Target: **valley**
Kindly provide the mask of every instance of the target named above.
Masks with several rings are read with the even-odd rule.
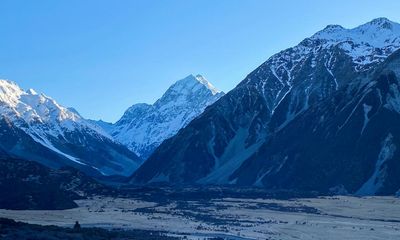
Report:
[[[168,189],[142,189],[140,193],[134,194],[127,198],[96,196],[86,199],[76,200],[77,208],[65,210],[0,210],[0,218],[8,218],[32,224],[49,225],[54,225],[62,227],[72,227],[77,220],[83,228],[98,227],[107,229],[140,230],[163,232],[168,236],[183,239],[209,239],[213,238],[232,239],[274,239],[278,240],[303,239],[400,239],[400,199],[393,197],[353,197],[349,196],[292,198],[287,195],[277,195],[277,198],[262,197],[270,194],[260,191],[231,191],[223,197],[218,197],[218,189],[210,189],[210,198],[206,191],[193,188],[172,192]]]
[[[273,55],[243,78],[235,87],[226,93],[218,89],[201,75],[190,75],[173,83],[149,103],[135,102],[129,98],[123,115],[114,122],[85,118],[75,108],[61,105],[55,99],[31,89],[25,90],[15,82],[0,79],[0,239],[37,240],[107,240],[153,239],[232,240],[265,239],[269,240],[400,239],[400,84],[400,23],[380,17],[356,27],[346,28],[339,25],[329,25],[295,45]],[[131,90],[130,96],[140,93],[141,89],[120,85]],[[116,97],[106,94],[109,102],[117,101]],[[113,79],[110,89],[120,84]],[[106,105],[92,111],[106,111]],[[159,83],[145,79],[154,87]],[[92,91],[101,86],[96,82]]]

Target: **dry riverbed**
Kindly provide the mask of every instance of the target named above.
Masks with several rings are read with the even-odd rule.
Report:
[[[186,237],[192,239],[205,239],[213,237],[219,237],[225,239],[320,239],[328,240],[333,239],[394,239],[400,239],[400,199],[392,197],[370,197],[360,198],[344,196],[334,197],[309,198],[289,200],[259,199],[231,198],[218,198],[209,200],[192,201],[173,201],[160,203],[141,199],[125,198],[97,197],[89,199],[76,201],[79,207],[74,209],[44,211],[0,210],[0,217],[7,218],[29,223],[44,225],[54,225],[66,227],[71,227],[77,219],[83,227],[93,227],[156,230],[167,231],[173,236]]]

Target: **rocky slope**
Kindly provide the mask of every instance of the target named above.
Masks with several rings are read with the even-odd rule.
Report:
[[[317,190],[323,192],[331,192],[340,194],[351,193],[362,195],[381,195],[394,194],[400,190],[400,182],[397,176],[400,174],[399,150],[400,142],[400,129],[398,125],[400,118],[400,50],[394,54],[370,76],[358,80],[364,83],[361,87],[350,84],[342,88],[330,98],[311,107],[291,122],[284,128],[278,131],[248,160],[230,176],[230,180],[240,185],[257,185],[269,188],[311,190]]]
[[[257,153],[264,151],[278,132],[288,131],[286,139],[279,141],[280,149],[291,144],[297,144],[299,138],[304,146],[312,142],[313,132],[307,137],[297,137],[301,133],[287,130],[292,122],[318,106],[337,97],[340,92],[345,92],[347,103],[351,104],[352,94],[359,93],[369,84],[371,72],[375,71],[395,50],[400,48],[400,25],[383,18],[379,18],[353,29],[348,29],[335,25],[331,25],[295,46],[273,56],[251,73],[234,89],[210,107],[198,118],[193,121],[175,136],[161,144],[145,163],[132,175],[132,182],[138,183],[167,182],[175,184],[185,183],[210,184],[229,184],[256,185],[272,187],[286,187],[286,185],[267,184],[268,170],[259,171],[257,163],[251,164],[255,158],[264,160],[273,156],[268,153],[257,158]],[[308,123],[320,121],[319,115],[315,115]],[[325,113],[335,116],[335,111],[331,110]],[[349,191],[355,192],[355,183]],[[310,168],[307,173],[319,170]],[[384,145],[381,138],[378,147]],[[342,150],[350,151],[350,145]],[[340,138],[332,137],[333,142]],[[368,175],[365,169],[364,178]]]

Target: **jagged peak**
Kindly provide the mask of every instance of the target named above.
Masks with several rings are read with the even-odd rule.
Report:
[[[206,78],[199,74],[195,75],[191,74],[186,77],[174,83],[167,91],[167,92],[171,90],[179,92],[183,94],[187,93],[191,93],[193,91],[186,91],[196,89],[197,86],[201,85],[207,88],[214,95],[215,95],[222,92],[221,91],[214,87]]]
[[[130,107],[118,121],[113,126],[109,131],[116,140],[124,144],[133,151],[143,158],[147,158],[153,151],[157,147],[166,139],[171,137],[184,127],[192,120],[203,112],[205,108],[219,99],[224,94],[212,86],[201,74],[195,75],[191,74],[171,85],[159,99],[153,104],[136,104]]]
[[[7,105],[14,106],[18,103],[18,100],[23,93],[24,95],[24,91],[14,82],[7,80],[0,79],[0,101],[7,104]]]
[[[385,17],[381,17],[379,18],[373,19],[373,20],[365,24],[366,26],[367,24],[370,25],[387,26],[388,26],[397,24],[399,24],[392,21]]]
[[[373,31],[380,31],[395,32],[399,32],[400,30],[400,24],[392,21],[386,18],[382,17],[381,18],[377,18],[372,20],[373,21],[368,22],[353,29],[353,30],[358,31],[356,30],[361,31],[365,34],[366,33],[368,33],[368,30]]]
[[[165,105],[172,105],[181,104],[188,100],[182,101],[177,100],[180,99],[184,99],[188,98],[202,94],[200,90],[205,88],[209,90],[212,95],[223,94],[220,90],[216,89],[206,78],[199,74],[195,75],[191,74],[186,77],[182,79],[177,81],[168,88],[161,98],[157,100],[154,104],[140,103],[134,104],[127,109],[124,113],[120,120],[117,121],[116,124],[120,123],[135,116],[140,115],[149,110],[153,108],[161,107]]]
[[[6,102],[7,102],[6,99],[18,99],[23,95],[33,95],[52,100],[51,98],[43,94],[39,94],[33,89],[29,89],[25,91],[25,90],[21,88],[18,84],[12,81],[8,80],[0,79],[0,95],[4,98],[0,99]]]
[[[8,86],[12,85],[15,86],[19,87],[18,86],[15,82],[5,79],[0,79],[0,86]]]
[[[6,91],[14,91],[23,92],[23,90],[14,82],[9,80],[1,79],[0,80],[0,89],[4,92],[2,93],[6,93]]]
[[[334,24],[329,24],[331,25],[327,25],[323,30],[324,31],[329,31],[340,30],[344,29],[344,27],[340,25]]]
[[[400,24],[392,21],[386,18],[378,18],[366,23],[361,25],[357,27],[350,29],[345,28],[339,25],[329,25],[325,28],[312,36],[311,39],[319,39],[329,41],[335,43],[335,42],[352,41],[356,43],[365,43],[375,47],[382,47],[395,41],[399,41],[400,37]]]
[[[26,122],[30,122],[31,120],[40,119],[41,122],[44,122],[56,120],[60,121],[68,119],[74,121],[82,117],[76,112],[64,107],[60,105],[53,99],[43,94],[39,94],[32,89],[25,91],[21,88],[14,82],[7,80],[0,80],[0,102],[4,103],[3,107],[10,109],[19,117],[23,118]]]

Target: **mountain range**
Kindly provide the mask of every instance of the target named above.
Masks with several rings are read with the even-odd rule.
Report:
[[[76,109],[63,107],[51,98],[43,94],[39,94],[32,89],[25,91],[12,81],[0,80],[0,130],[0,149],[1,155],[10,158],[33,160],[51,168],[58,168],[68,166],[74,167],[92,176],[98,177],[111,176],[129,176],[162,141],[172,136],[196,117],[203,112],[205,108],[225,94],[218,90],[201,75],[194,76],[190,75],[172,85],[159,100],[152,105],[148,104],[135,104],[126,111],[121,119],[114,124],[101,121],[85,120]]]
[[[144,185],[148,184],[248,186],[284,190],[317,191],[322,193],[372,195],[400,194],[400,161],[400,129],[397,124],[400,118],[400,25],[385,18],[379,18],[350,30],[338,25],[330,25],[294,46],[275,54],[249,74],[232,90],[225,94],[218,90],[201,75],[191,75],[175,83],[153,104],[142,103],[131,106],[115,124],[85,119],[74,109],[63,107],[50,97],[31,90],[24,91],[13,82],[0,79],[0,155],[7,159],[32,160],[51,168],[73,167],[87,174],[98,178],[121,176],[127,179],[127,184]]]
[[[208,108],[175,136],[163,142],[148,159],[131,177],[131,182],[139,184],[157,183],[182,184],[215,184],[264,187],[275,189],[317,190],[323,192],[370,194],[392,194],[400,189],[400,181],[395,179],[400,173],[398,158],[399,135],[396,125],[399,115],[398,102],[399,53],[395,51],[400,48],[400,25],[385,18],[379,18],[355,28],[347,29],[337,25],[330,25],[293,47],[277,53],[252,72],[236,87]]]
[[[43,94],[38,94],[32,89],[25,91],[13,82],[0,79],[0,154],[4,156],[20,159],[33,160],[52,168],[58,168],[66,166],[74,167],[92,176],[129,175],[142,163],[140,158],[115,140],[99,127],[84,119],[73,109],[66,108],[60,105],[53,99]]]

